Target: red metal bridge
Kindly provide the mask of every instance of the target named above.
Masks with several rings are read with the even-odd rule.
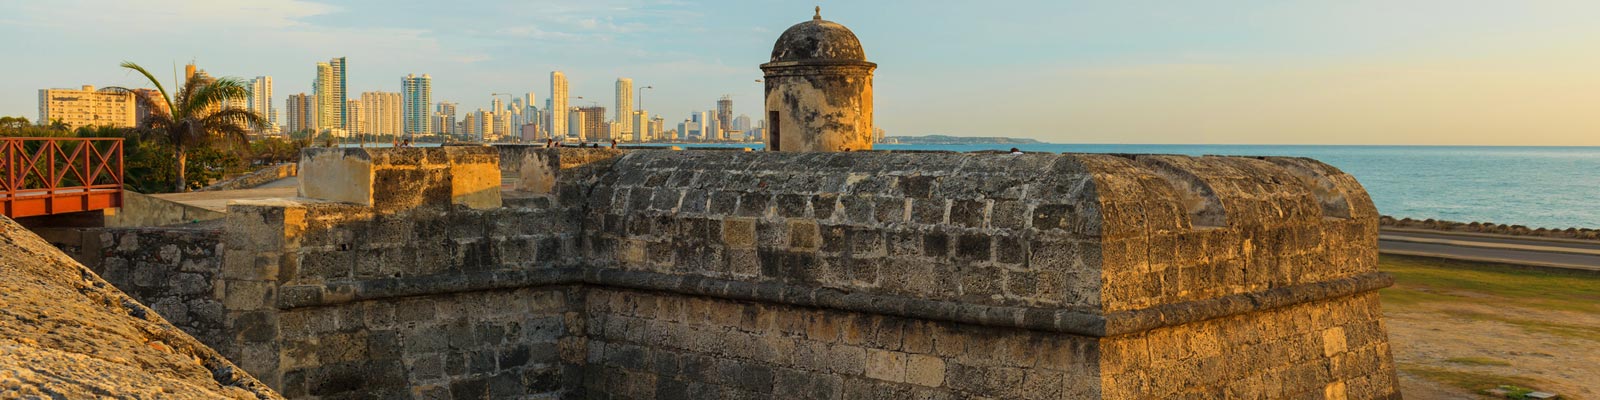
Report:
[[[121,206],[123,197],[123,138],[0,138],[0,202],[5,216],[13,218],[92,211]]]

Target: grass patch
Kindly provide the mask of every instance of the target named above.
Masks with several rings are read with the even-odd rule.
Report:
[[[1503,360],[1485,357],[1456,357],[1447,359],[1444,361],[1451,363],[1478,366],[1508,366],[1512,365],[1511,363]]]
[[[1585,326],[1564,324],[1554,322],[1517,318],[1493,314],[1456,310],[1447,310],[1443,312],[1453,316],[1475,320],[1499,322],[1519,327],[1526,331],[1542,333],[1576,339],[1600,342],[1600,330]]]
[[[1490,373],[1465,371],[1456,370],[1432,366],[1412,364],[1400,364],[1398,369],[1422,378],[1464,389],[1477,393],[1483,393],[1488,390],[1497,388],[1502,385],[1521,386],[1521,387],[1532,386],[1535,380],[1519,376],[1508,376]]]
[[[1498,305],[1512,305],[1537,309],[1600,313],[1600,276],[1522,269],[1504,265],[1414,257],[1381,255],[1378,268],[1395,276],[1396,286],[1382,291],[1383,301],[1400,307],[1428,302],[1469,302]]]

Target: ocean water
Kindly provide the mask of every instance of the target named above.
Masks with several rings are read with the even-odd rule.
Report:
[[[980,145],[877,145],[876,150],[949,150],[953,151],[1006,150],[1013,147],[1035,152],[1134,153],[1213,155],[1301,156],[1316,159],[1334,166],[1356,177],[1367,190],[1381,213],[1397,217],[1428,218],[1467,222],[1480,221],[1561,229],[1571,227],[1600,228],[1600,147],[1486,147],[1464,146],[1323,146],[1301,145],[1128,145],[1106,144],[1035,144],[1031,145],[984,144]]]

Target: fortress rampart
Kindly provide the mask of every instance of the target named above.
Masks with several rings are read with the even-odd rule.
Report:
[[[299,170],[310,197],[230,205],[213,295],[222,306],[220,352],[288,398],[541,398],[1115,398],[1398,398],[1395,376],[1375,291],[1391,282],[1375,269],[1377,213],[1359,183],[1330,166],[1309,159],[1086,154],[820,153],[558,149],[507,146],[430,149],[315,149],[306,151]]]

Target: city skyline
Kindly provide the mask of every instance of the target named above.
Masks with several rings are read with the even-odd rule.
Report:
[[[885,66],[877,78],[876,122],[891,135],[1022,136],[1067,143],[1452,144],[1600,145],[1600,119],[1579,105],[1600,101],[1600,77],[1592,76],[1600,61],[1588,51],[1600,36],[1584,16],[1600,13],[1600,5],[1580,2],[1496,3],[1471,8],[1433,0],[1396,5],[1386,3],[1177,5],[1156,8],[1104,3],[1019,1],[1003,6],[861,4],[823,3],[823,17],[856,27],[870,57]],[[433,98],[479,109],[493,93],[549,92],[544,75],[560,69],[570,76],[570,94],[610,104],[616,78],[631,77],[636,87],[651,86],[651,113],[672,119],[713,108],[717,97],[732,93],[737,113],[751,113],[761,102],[758,68],[780,28],[808,19],[813,3],[644,1],[484,3],[489,15],[467,24],[463,17],[414,12],[422,3],[328,4],[306,0],[221,5],[170,0],[147,6],[85,0],[44,3],[11,2],[0,5],[0,32],[29,39],[7,43],[9,53],[36,55],[36,62],[9,65],[0,83],[0,115],[32,116],[39,89],[146,85],[115,65],[124,59],[147,64],[159,78],[167,75],[160,65],[196,62],[217,77],[273,76],[278,102],[291,93],[313,94],[313,64],[348,56],[347,93],[402,91],[394,80],[414,71],[435,77]],[[116,35],[73,29],[84,21],[115,21]],[[204,35],[212,40],[176,43],[158,38]],[[891,13],[896,21],[868,23]]]

